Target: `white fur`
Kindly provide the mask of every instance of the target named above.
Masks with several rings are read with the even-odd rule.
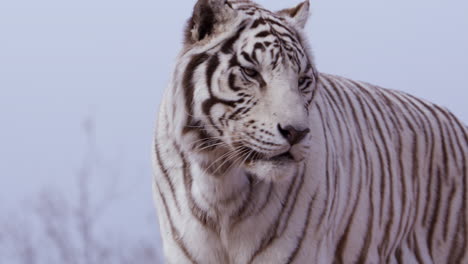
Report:
[[[364,263],[396,263],[399,257],[406,263],[415,263],[419,257],[426,263],[447,263],[457,235],[468,239],[467,232],[459,229],[457,213],[463,201],[463,192],[467,192],[468,156],[467,129],[455,125],[458,121],[447,117],[447,113],[431,104],[400,93],[334,76],[321,74],[316,82],[317,95],[307,111],[303,108],[305,95],[297,93],[297,73],[285,66],[276,71],[260,69],[270,88],[262,92],[253,86],[252,90],[259,102],[249,115],[265,124],[264,129],[271,133],[266,139],[278,145],[263,151],[270,157],[289,149],[299,158],[297,163],[275,164],[267,161],[249,162],[220,171],[207,169],[211,164],[220,165],[230,157],[225,153],[233,146],[235,138],[244,137],[247,132],[257,133],[259,129],[245,128],[243,121],[229,121],[221,137],[213,126],[205,126],[208,132],[221,138],[225,145],[210,152],[197,152],[191,148],[199,138],[196,132],[182,133],[188,119],[183,86],[184,70],[195,55],[214,49],[235,33],[244,18],[242,12],[230,11],[229,19],[217,27],[223,29],[206,39],[185,48],[179,58],[173,79],[161,105],[156,133],[154,195],[160,221],[166,262],[174,264],[195,263],[209,264],[286,263],[355,263],[368,241],[369,245]],[[434,223],[433,240],[437,243],[427,244],[429,224],[423,224],[424,212],[427,203],[430,210],[438,204],[433,199],[427,200],[429,193],[437,193],[435,184],[428,190],[428,182],[437,180],[436,170],[428,171],[431,166],[448,167],[440,186],[442,210],[454,207],[447,220],[440,218]],[[206,88],[206,67],[204,63],[194,73],[194,108],[192,116],[207,123],[200,104],[210,96]],[[303,142],[291,148],[275,127],[280,122],[311,128],[311,133]],[[224,99],[229,96],[227,75],[234,69],[227,67],[227,56],[219,55],[220,65],[214,75],[213,92]],[[294,17],[285,20],[300,33],[307,17],[309,6],[308,1]],[[215,225],[214,229],[198,220],[193,210],[194,206],[207,214],[203,219],[210,219]],[[226,106],[220,105],[213,108],[210,114],[217,117],[230,110]],[[275,235],[267,247],[262,248],[265,238],[275,230]],[[450,223],[448,241],[443,238],[445,220]],[[452,205],[447,203],[452,186],[455,190]],[[449,164],[443,164],[443,153],[449,151]],[[442,144],[440,138],[451,141],[455,148]],[[220,5],[223,1],[211,1],[220,10],[227,7]],[[239,212],[250,214],[244,219],[236,219]],[[251,2],[231,2],[235,8]],[[279,219],[279,224],[271,231],[271,225]],[[468,220],[468,211],[465,206],[464,219]],[[468,263],[466,253],[460,263]],[[386,185],[384,195],[380,192],[382,185]],[[467,249],[465,243],[465,248],[457,249],[454,254]],[[253,32],[244,38],[252,37],[258,32]]]

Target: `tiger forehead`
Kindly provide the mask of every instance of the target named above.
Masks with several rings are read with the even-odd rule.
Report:
[[[240,12],[249,20],[253,21],[250,28],[255,29],[261,26],[268,26],[271,28],[280,32],[285,31],[289,36],[284,35],[285,37],[289,37],[294,42],[299,40],[298,34],[293,28],[288,25],[286,21],[282,16],[263,8],[255,3],[248,0],[238,0],[236,1],[228,1],[233,8]]]
[[[227,3],[233,8],[239,11],[241,11],[248,15],[252,16],[256,14],[263,13],[268,14],[273,16],[277,15],[269,10],[263,8],[257,4],[249,0],[232,0],[225,3]]]
[[[240,55],[248,62],[252,64],[261,64],[259,60],[263,60],[269,64],[274,69],[278,69],[280,64],[287,65],[291,65],[299,71],[307,71],[309,63],[309,59],[302,46],[301,38],[298,32],[286,22],[284,18],[277,14],[261,7],[255,3],[247,0],[239,0],[237,1],[230,1],[231,6],[243,14],[246,18],[242,24],[247,25],[247,29],[244,35],[240,48]],[[259,52],[263,56],[256,56]]]
[[[291,65],[299,71],[306,69],[307,65],[309,64],[307,56],[302,46],[299,35],[296,31],[292,29],[286,24],[274,17],[268,16],[258,16],[260,17],[251,18],[246,21],[248,28],[243,34],[239,52],[243,59],[252,64],[260,65],[262,61],[267,61],[273,69],[277,69],[279,65],[283,64],[287,65]]]

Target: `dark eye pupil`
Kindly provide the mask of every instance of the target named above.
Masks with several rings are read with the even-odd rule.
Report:
[[[307,78],[303,78],[305,77],[299,79],[299,85],[303,85],[307,80]]]

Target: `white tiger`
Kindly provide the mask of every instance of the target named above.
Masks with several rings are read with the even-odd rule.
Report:
[[[171,84],[167,90],[160,109],[154,151],[155,170],[154,191],[167,263],[229,264],[324,263],[468,263],[468,210],[467,206],[468,152],[468,133],[466,127],[448,111],[438,106],[403,93],[317,72],[303,30],[309,15],[309,1],[303,2],[295,8],[271,12],[248,0],[199,0],[187,27],[184,48],[178,59]]]

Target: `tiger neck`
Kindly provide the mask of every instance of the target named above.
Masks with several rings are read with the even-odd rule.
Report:
[[[206,167],[201,164],[197,160],[189,159],[185,166],[185,174],[187,184],[184,186],[188,205],[192,208],[199,212],[206,212],[205,218],[214,225],[220,234],[224,233],[228,234],[235,228],[240,227],[247,218],[254,219],[258,216],[264,215],[264,211],[268,211],[272,209],[277,210],[282,207],[289,195],[294,190],[298,190],[301,183],[301,178],[305,180],[305,165],[298,166],[292,173],[290,177],[279,182],[268,181],[259,179],[259,175],[252,175],[242,168],[238,167],[226,171],[222,174],[212,174],[206,171]]]
[[[246,199],[248,190],[253,181],[252,177],[240,168],[234,168],[221,174],[212,174],[206,171],[205,167],[196,162],[192,162],[190,168],[190,172],[193,182],[192,189],[186,191],[191,191],[194,196],[198,198],[199,202],[207,207],[213,208],[217,210],[227,210],[230,205],[234,204],[238,201]]]

